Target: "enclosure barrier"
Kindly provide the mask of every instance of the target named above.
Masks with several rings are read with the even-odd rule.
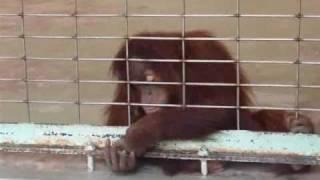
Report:
[[[192,160],[199,160],[201,163],[202,175],[207,175],[207,160],[251,162],[277,163],[290,164],[320,165],[320,135],[257,132],[253,132],[241,130],[239,131],[222,131],[216,134],[211,135],[204,139],[199,140],[177,141],[165,141],[160,143],[151,151],[145,154],[145,157],[152,158],[162,158]],[[109,138],[113,141],[124,135],[126,127],[100,127],[81,125],[66,125],[62,126],[48,125],[24,124],[0,124],[0,150],[7,152],[28,152],[47,153],[77,155],[87,155],[88,171],[94,171],[94,158],[102,156],[106,139]]]
[[[125,0],[125,12],[118,14],[100,14],[94,13],[82,14],[78,12],[78,0],[74,1],[75,11],[71,13],[35,13],[25,12],[25,1],[21,0],[21,12],[0,13],[0,17],[21,17],[21,34],[7,35],[0,35],[0,39],[21,39],[23,46],[23,54],[19,56],[9,56],[1,55],[0,60],[20,60],[25,62],[25,78],[0,78],[0,82],[24,82],[26,86],[26,97],[21,99],[0,99],[0,103],[26,103],[28,111],[26,122],[33,122],[30,113],[30,104],[74,104],[78,106],[80,124],[80,105],[117,105],[128,106],[128,115],[130,120],[130,106],[149,106],[151,104],[130,103],[130,88],[128,88],[128,102],[105,102],[85,101],[80,98],[80,83],[99,83],[114,84],[118,83],[137,84],[180,85],[184,87],[182,94],[183,104],[154,104],[150,106],[171,107],[215,108],[230,108],[237,109],[238,113],[242,109],[267,109],[296,111],[298,116],[299,111],[315,111],[320,112],[320,108],[308,107],[300,107],[299,100],[300,93],[299,88],[320,89],[320,85],[308,85],[300,83],[300,65],[306,64],[311,65],[320,65],[319,59],[305,59],[301,62],[300,51],[300,42],[320,42],[320,38],[301,37],[301,20],[306,19],[320,20],[320,15],[304,14],[301,10],[301,0],[299,0],[299,11],[295,14],[248,14],[240,12],[240,0],[236,0],[237,6],[235,12],[228,14],[200,14],[196,13],[186,14],[185,0],[183,0],[183,12],[174,14],[137,14],[128,12],[128,0]],[[236,84],[210,83],[195,83],[185,82],[185,75],[182,82],[140,82],[130,81],[98,80],[84,80],[79,78],[79,62],[89,61],[144,61],[143,59],[129,58],[127,48],[127,57],[123,59],[106,57],[80,57],[79,52],[79,41],[88,39],[114,39],[125,40],[127,45],[129,39],[146,39],[181,40],[182,44],[187,40],[235,41],[237,45],[237,54],[234,59],[226,60],[193,60],[185,59],[185,51],[182,52],[182,59],[155,59],[147,61],[160,62],[183,62],[183,74],[185,74],[185,64],[189,62],[206,63],[237,63],[238,76]],[[294,164],[303,164],[316,165],[320,164],[320,135],[253,132],[241,130],[237,131],[222,131],[205,139],[185,141],[168,141],[162,142],[144,156],[151,158],[193,159],[201,161],[202,174],[207,174],[207,160],[275,163]],[[88,159],[88,168],[91,172],[94,168],[94,158],[101,156],[106,138],[118,139],[125,133],[126,127],[102,127],[82,125],[59,125],[13,124],[0,124],[0,150],[8,152],[30,152],[64,154],[79,154],[86,155]],[[185,89],[187,85],[202,86],[231,86],[296,88],[296,107],[240,106],[239,87],[237,94],[237,106],[190,105],[185,103]],[[296,37],[284,38],[241,37],[240,28],[241,17],[264,18],[287,18],[298,19],[298,33]],[[239,77],[239,67],[241,63],[280,64],[291,64],[296,66],[295,83],[287,84],[261,83],[241,84]],[[183,37],[130,37],[128,31],[129,27],[127,19],[132,17],[165,17],[169,18],[176,17],[181,18],[181,28]],[[185,20],[189,17],[221,17],[237,19],[237,32],[235,37],[189,38],[184,37],[185,31]],[[240,59],[240,43],[244,41],[259,41],[296,42],[298,46],[296,59],[290,60],[274,60]],[[79,21],[80,17],[126,17],[126,36],[86,36],[78,33]],[[75,33],[71,35],[31,35],[25,32],[25,17],[70,17],[75,19]],[[61,61],[76,61],[76,78],[71,80],[61,79],[33,79],[28,76],[28,62],[34,60]],[[28,47],[26,41],[32,39],[72,39],[75,43],[75,52],[73,57],[39,57],[28,54]],[[29,94],[29,83],[69,83],[76,84],[78,97],[75,101],[59,100],[33,100]],[[240,120],[239,113],[236,120],[239,128]],[[129,71],[129,65],[126,70]]]

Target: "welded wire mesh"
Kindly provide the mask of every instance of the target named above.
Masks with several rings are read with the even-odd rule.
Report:
[[[278,11],[274,13],[248,13],[242,8],[242,4],[249,1],[235,0],[230,3],[234,9],[225,13],[212,11],[195,13],[187,9],[200,2],[185,0],[173,2],[180,4],[180,11],[175,13],[168,13],[147,11],[138,13],[130,10],[130,4],[137,2],[128,0],[118,1],[105,1],[111,7],[113,3],[118,3],[121,10],[108,13],[108,8],[106,4],[104,11],[82,11],[88,2],[80,0],[67,1],[68,7],[73,7],[66,11],[57,9],[46,11],[46,6],[42,6],[37,10],[30,8],[45,2],[43,1],[19,0],[21,1],[3,1],[7,5],[0,9],[0,18],[7,20],[0,22],[0,29],[2,24],[16,23],[16,28],[21,29],[11,33],[0,33],[0,39],[7,44],[0,47],[3,49],[7,46],[12,46],[18,42],[17,49],[20,53],[8,53],[0,49],[0,62],[24,61],[24,75],[18,76],[0,76],[0,83],[4,84],[0,93],[4,94],[0,99],[2,107],[18,103],[24,106],[24,119],[16,119],[17,122],[38,122],[35,117],[35,109],[45,115],[45,110],[40,107],[53,104],[52,108],[57,108],[56,104],[69,113],[68,118],[73,119],[71,123],[85,123],[83,119],[88,119],[86,108],[99,106],[101,109],[105,105],[117,105],[127,107],[130,125],[131,106],[191,107],[200,108],[228,108],[237,109],[237,122],[239,129],[240,123],[239,113],[241,109],[279,109],[297,111],[320,111],[318,106],[301,106],[301,89],[319,92],[320,84],[318,79],[317,83],[302,83],[301,76],[303,75],[301,69],[302,65],[320,66],[320,57],[313,56],[309,59],[302,56],[302,49],[308,52],[308,46],[303,43],[320,43],[320,35],[304,36],[302,30],[307,26],[304,22],[311,24],[319,21],[320,15],[315,10],[310,12],[304,9],[304,5],[310,8],[312,1],[302,0],[290,3],[295,4],[295,10],[291,13]],[[182,59],[153,59],[148,61],[165,63],[170,62],[182,63],[182,82],[146,82],[130,81],[129,61],[144,61],[144,59],[134,58],[129,58],[130,50],[127,43],[131,39],[181,40],[182,46]],[[182,85],[182,104],[146,104],[134,102],[130,102],[130,86],[127,86],[127,102],[114,102],[110,99],[82,98],[87,86],[94,84],[98,90],[100,85],[109,85],[113,86],[118,83],[138,84],[173,85]],[[185,69],[188,63],[235,63],[237,68],[237,83],[220,83],[186,82]],[[257,88],[287,88],[294,89],[295,102],[293,106],[271,106],[267,105],[247,106],[240,106],[239,90],[241,86]],[[249,84],[242,84],[239,75],[240,65],[291,65],[295,67],[294,81],[290,83],[275,83],[253,82]],[[231,106],[192,104],[186,104],[186,86],[237,86],[237,104]],[[209,40],[235,43],[234,59],[226,60],[192,59],[185,59],[185,40],[194,41]],[[231,19],[235,22],[233,27],[235,32],[233,35],[210,37],[184,37],[187,29],[188,18],[223,18],[223,20]],[[156,18],[171,19],[178,19],[182,37],[135,37],[131,31],[133,24],[139,25],[139,21],[143,21],[145,17],[157,23]],[[283,20],[294,21],[295,34],[282,36],[247,36],[243,30],[246,26],[244,18],[254,18],[257,24],[266,20]],[[243,56],[243,49],[247,44],[268,43],[290,43],[296,53],[295,58],[274,59],[266,57],[252,59]],[[85,66],[91,63],[110,62],[112,61],[126,61],[127,81],[122,81],[97,77],[93,78],[82,78],[82,72],[86,72]],[[103,41],[115,41],[124,42],[126,47],[126,59],[103,56],[96,57],[90,53],[86,53],[83,47],[92,45],[89,40],[101,42],[98,46],[105,46],[99,51],[108,51],[108,45],[103,44]],[[108,35],[101,33],[103,26],[98,33],[82,33],[83,26],[91,28],[95,23],[82,24],[83,18],[90,18],[94,22],[98,22],[100,18],[120,18],[122,26],[117,30],[123,32],[122,35]],[[65,78],[57,75],[53,78],[34,78],[31,72],[35,71],[34,62],[43,63],[43,66],[49,66],[49,63],[62,62],[62,65],[57,67],[69,66],[71,75]],[[70,86],[69,92],[73,98],[59,98],[59,92],[52,98],[35,98],[37,93],[32,86],[36,84],[56,84]],[[42,27],[30,27],[32,20],[36,22],[47,21],[53,18],[58,23],[63,23],[73,29],[69,32],[51,33],[41,33],[48,31]],[[3,88],[8,83],[17,83],[17,88],[24,87],[19,90],[22,95],[13,97],[4,92],[13,90]],[[15,120],[5,119],[18,112],[7,110],[3,107],[1,122],[11,122]],[[42,49],[48,51],[44,46],[49,42],[54,44],[49,48],[50,53],[43,53]],[[73,49],[68,53],[61,53],[62,49]],[[68,47],[61,47],[61,41],[67,43]],[[53,1],[53,6],[63,1]],[[12,10],[10,4],[18,8]],[[30,28],[38,29],[30,33]],[[313,47],[309,49],[319,51]],[[287,25],[282,23],[283,27],[278,28],[283,28]],[[318,70],[313,70],[314,75]],[[257,0],[251,3],[259,3]],[[12,69],[13,73],[18,69]],[[320,77],[315,75],[315,79]],[[209,30],[215,31],[215,28]]]

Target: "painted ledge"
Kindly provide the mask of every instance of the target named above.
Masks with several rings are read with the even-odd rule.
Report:
[[[252,132],[246,131],[222,131],[203,139],[199,140],[181,141],[168,141],[162,142],[156,146],[153,150],[146,154],[146,157],[155,158],[201,159],[202,160],[207,160],[211,159],[229,161],[256,162],[293,164],[309,164],[313,165],[320,164],[320,135],[293,134],[277,133]],[[19,152],[32,152],[47,153],[70,154],[86,154],[91,153],[98,156],[102,153],[101,149],[104,145],[106,138],[117,139],[125,133],[126,127],[102,127],[82,125],[47,125],[25,124],[0,124],[0,150],[4,151]],[[90,144],[98,148],[89,150]]]

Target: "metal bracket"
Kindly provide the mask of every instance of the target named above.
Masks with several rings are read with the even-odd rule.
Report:
[[[95,145],[93,143],[89,143],[85,148],[85,150],[87,153],[87,164],[88,172],[93,172],[95,169],[95,161],[94,152],[96,149]]]
[[[203,159],[200,159],[201,167],[201,173],[203,176],[207,176],[208,174],[208,165],[207,160]],[[199,149],[198,154],[201,157],[206,157],[210,154],[209,153],[208,149],[204,146],[203,146]]]

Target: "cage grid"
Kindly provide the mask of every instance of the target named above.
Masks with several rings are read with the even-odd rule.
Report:
[[[25,60],[25,78],[20,79],[10,78],[0,78],[0,81],[23,81],[26,85],[26,98],[20,100],[0,99],[0,103],[27,103],[28,107],[28,121],[31,122],[30,117],[30,103],[57,104],[78,104],[79,122],[80,124],[80,105],[122,105],[130,107],[142,105],[148,106],[148,104],[136,103],[129,103],[130,95],[128,97],[128,102],[106,102],[80,101],[80,87],[79,83],[99,83],[114,84],[118,83],[139,84],[176,85],[183,85],[182,95],[185,97],[185,86],[237,86],[239,90],[239,86],[256,87],[277,87],[296,88],[296,107],[278,107],[260,106],[240,107],[239,102],[239,96],[237,96],[237,106],[225,106],[191,105],[187,105],[183,97],[183,104],[149,104],[149,106],[174,107],[221,108],[238,108],[238,114],[240,109],[271,109],[297,111],[319,111],[319,108],[305,108],[299,107],[299,88],[312,88],[319,89],[320,85],[304,85],[300,84],[300,64],[319,65],[319,62],[312,60],[306,60],[300,61],[300,42],[319,42],[320,38],[301,38],[301,20],[305,18],[320,18],[320,15],[302,14],[302,0],[299,1],[299,12],[296,14],[243,14],[240,7],[241,1],[237,0],[236,12],[233,14],[194,14],[186,13],[186,0],[181,1],[183,7],[181,14],[147,14],[129,13],[128,8],[128,1],[124,1],[124,14],[109,14],[79,13],[77,0],[74,1],[74,12],[69,14],[67,13],[26,13],[24,10],[24,1],[21,0],[21,13],[0,13],[0,17],[9,16],[20,17],[22,21],[22,33],[19,35],[0,35],[0,38],[15,38],[23,40],[24,55],[21,57],[9,57],[1,56],[0,60],[6,60],[10,59],[17,60]],[[131,81],[103,80],[81,80],[79,70],[79,61],[126,61],[128,66],[130,61],[145,61],[142,59],[125,57],[125,59],[113,58],[93,58],[87,57],[83,58],[79,56],[79,41],[82,39],[118,39],[125,40],[127,45],[129,39],[138,39],[177,40],[181,40],[182,44],[182,59],[154,59],[149,61],[154,62],[181,62],[183,65],[182,74],[185,75],[185,64],[190,62],[203,63],[237,63],[237,70],[239,72],[240,64],[249,63],[268,63],[291,64],[296,65],[296,84],[291,84],[257,83],[241,84],[238,75],[236,84],[226,83],[202,83],[186,82],[184,78],[181,82],[141,82]],[[242,17],[267,18],[293,18],[298,19],[298,33],[297,37],[289,38],[255,38],[241,37],[240,21]],[[298,58],[292,61],[240,59],[240,44],[244,41],[277,41],[275,42],[290,41],[297,42],[297,50]],[[182,37],[138,37],[129,35],[129,18],[132,17],[164,17],[168,18],[175,17],[181,18],[181,29]],[[225,17],[237,19],[237,30],[236,37],[184,37],[186,29],[185,22],[187,17]],[[184,44],[185,40],[193,40],[232,41],[236,42],[236,58],[228,60],[193,60],[185,59]],[[77,78],[73,80],[52,79],[28,79],[28,60],[66,61],[76,61],[76,66]],[[75,34],[70,36],[62,35],[26,35],[25,30],[25,17],[72,17],[75,21]],[[126,19],[126,36],[83,36],[79,35],[78,30],[79,24],[78,17],[121,17]],[[76,101],[63,101],[29,100],[29,83],[33,82],[64,83],[73,83],[77,84],[77,93],[78,97]],[[27,55],[28,49],[25,39],[71,39],[75,41],[74,45],[76,53],[74,57],[33,57]],[[130,94],[130,89],[128,85],[128,94]],[[128,110],[128,116],[130,117],[130,110]],[[237,123],[239,124],[239,115]],[[129,48],[126,53],[129,53]]]
[[[129,13],[129,0],[124,0],[124,12],[119,14],[115,13],[106,14],[96,13],[82,13],[78,11],[79,7],[78,0],[74,0],[74,12],[70,13],[30,13],[25,11],[25,6],[26,0],[21,0],[21,11],[17,13],[0,13],[0,17],[18,17],[22,20],[21,27],[21,33],[16,35],[0,35],[0,39],[17,39],[22,40],[23,48],[23,56],[0,56],[0,61],[11,60],[24,61],[25,74],[23,78],[0,78],[0,82],[23,82],[25,85],[25,93],[26,95],[24,99],[0,99],[0,103],[23,103],[27,105],[27,122],[33,122],[31,116],[30,104],[69,104],[77,106],[77,123],[81,124],[81,105],[114,105],[128,107],[128,125],[131,125],[131,106],[138,106],[179,107],[206,108],[229,108],[237,110],[237,126],[240,131],[240,113],[241,109],[259,109],[280,110],[295,111],[297,117],[300,111],[320,112],[320,108],[308,107],[300,107],[300,88],[316,89],[320,89],[320,85],[311,85],[301,84],[301,65],[320,65],[319,59],[305,59],[301,60],[301,42],[320,42],[320,38],[303,37],[301,32],[303,19],[320,19],[320,15],[314,14],[303,14],[302,5],[303,0],[299,0],[299,5],[298,12],[293,14],[288,14],[274,13],[256,14],[242,13],[241,8],[241,0],[235,0],[236,6],[235,13],[207,13],[203,14],[199,13],[190,13],[186,12],[186,8],[187,0],[181,0],[182,6],[182,13]],[[135,81],[130,80],[129,65],[129,61],[143,62],[145,59],[133,58],[129,58],[130,49],[128,45],[129,39],[162,40],[181,40],[182,46],[182,59],[156,59],[148,60],[148,62],[159,62],[164,63],[171,62],[182,63],[182,82],[157,82]],[[298,21],[298,33],[296,37],[289,38],[285,37],[243,37],[241,31],[241,18],[271,18],[275,19],[288,18],[294,19]],[[295,66],[295,83],[288,84],[276,83],[255,83],[245,84],[240,82],[240,64],[286,64]],[[295,107],[268,106],[240,106],[240,87],[266,87],[289,88],[295,88]],[[188,63],[235,63],[237,68],[237,79],[236,83],[224,83],[186,82],[185,69]],[[182,95],[183,99],[181,104],[151,104],[130,102],[130,86],[135,84],[162,85],[182,85]],[[269,60],[247,59],[241,58],[241,42],[272,42],[294,42],[297,46],[297,59],[289,60]],[[186,19],[191,17],[210,18],[236,18],[236,37],[185,37],[186,29]],[[236,105],[232,106],[193,104],[186,104],[186,86],[230,86],[237,87],[237,100]],[[130,18],[181,18],[181,37],[146,37],[130,35]],[[186,59],[185,54],[185,40],[192,41],[210,40],[213,41],[236,42],[236,53],[235,58],[227,60],[195,59]],[[127,81],[111,80],[84,80],[80,78],[79,62],[110,62],[113,61],[126,61],[126,69]],[[33,60],[70,62],[75,62],[76,79],[30,79],[28,73],[29,69],[28,62]],[[71,17],[74,22],[74,33],[70,35],[28,35],[25,31],[26,28],[25,17],[62,18]],[[91,101],[81,100],[81,83],[116,84],[122,83],[127,85],[127,102],[123,102]],[[125,36],[87,35],[81,35],[79,32],[79,19],[84,17],[97,18],[103,17],[108,18],[125,18]],[[81,40],[124,40],[126,48],[126,58],[98,57],[81,57],[80,54],[79,44]],[[60,83],[75,84],[77,97],[75,101],[57,100],[30,100],[30,83]],[[29,56],[28,51],[29,45],[25,42],[32,39],[39,39],[48,40],[52,39],[61,40],[72,40],[74,47],[75,54],[71,57],[61,57]]]

